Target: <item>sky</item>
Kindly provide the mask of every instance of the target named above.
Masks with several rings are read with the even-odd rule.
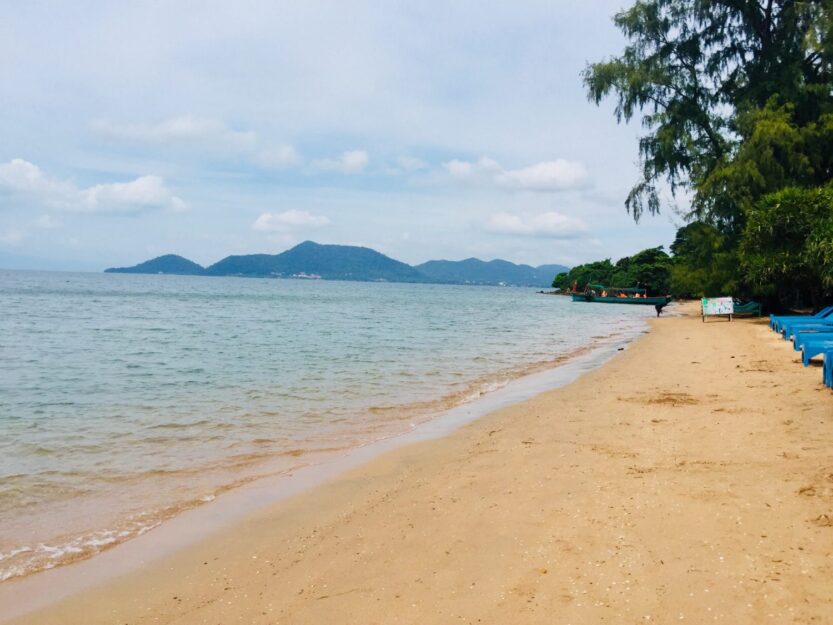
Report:
[[[662,214],[634,224],[623,205],[628,190],[638,177],[637,144],[640,123],[617,125],[612,102],[589,103],[579,75],[586,64],[619,53],[625,42],[610,18],[624,3],[606,0],[578,3],[566,0],[458,1],[255,0],[73,3],[35,0],[23,3],[0,2],[0,138],[0,267],[87,270],[129,265],[166,253],[177,253],[205,265],[231,254],[278,253],[302,241],[368,246],[412,265],[431,259],[498,258],[531,264],[560,263],[570,265],[606,257],[616,258],[672,241],[678,220],[669,201]]]

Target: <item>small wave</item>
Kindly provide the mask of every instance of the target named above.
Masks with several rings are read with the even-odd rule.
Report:
[[[98,530],[57,542],[18,546],[4,553],[0,553],[0,582],[65,565],[80,560],[88,558],[127,540],[140,536],[157,527],[163,522],[185,509],[211,500],[203,498],[197,501],[189,502],[182,506],[173,506],[151,513],[143,513],[128,518],[124,526],[110,529]]]
[[[463,398],[464,403],[477,399],[488,393],[498,390],[506,386],[510,382],[509,378],[505,380],[497,381],[486,383],[481,387],[473,391],[468,395]]]
[[[133,538],[140,536],[154,529],[166,521],[185,511],[210,502],[221,494],[262,478],[287,473],[287,469],[243,476],[216,488],[212,492],[184,501],[158,509],[128,515],[118,527],[108,529],[91,531],[78,536],[70,537],[50,543],[38,543],[34,545],[19,545],[0,555],[0,582],[50,569],[88,558]],[[334,451],[344,448],[332,447]]]
[[[385,421],[397,422],[408,418],[423,421],[461,404],[468,403],[505,386],[514,380],[525,376],[559,366],[596,348],[599,343],[591,343],[570,350],[552,357],[540,359],[530,363],[481,376],[460,385],[458,389],[436,399],[412,402],[404,404],[377,405],[366,408],[368,414]]]
[[[204,419],[196,421],[188,422],[171,422],[157,423],[149,425],[144,428],[149,430],[158,429],[181,429],[185,428],[206,426],[211,424],[210,420]]]
[[[92,555],[117,542],[120,537],[112,532],[104,531],[81,537],[62,544],[53,545],[41,543],[34,546],[18,547],[0,556],[0,562],[10,561],[7,565],[0,569],[0,582],[16,577],[42,570],[46,570],[85,557]],[[131,534],[127,533],[124,538]]]
[[[56,482],[48,482],[38,481],[36,476],[24,476],[19,479],[4,479],[0,484],[0,510],[8,510],[28,508],[44,501],[70,500],[92,492],[90,488],[81,483],[75,484],[69,484],[62,481]]]
[[[21,547],[19,548],[15,548],[8,552],[4,553],[0,553],[0,562],[14,557],[21,554],[31,552],[33,548],[27,547]]]

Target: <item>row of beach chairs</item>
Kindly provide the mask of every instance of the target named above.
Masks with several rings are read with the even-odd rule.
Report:
[[[805,367],[809,365],[812,358],[819,356],[823,356],[823,381],[826,386],[833,388],[833,306],[829,306],[811,316],[780,316],[770,315],[770,328],[781,334],[784,340],[791,340],[796,351],[800,351],[802,355],[802,361]]]

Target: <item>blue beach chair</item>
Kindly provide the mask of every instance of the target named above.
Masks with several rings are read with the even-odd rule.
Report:
[[[796,351],[800,351],[803,344],[806,340],[811,339],[815,337],[820,338],[833,338],[833,324],[819,325],[802,326],[796,329],[793,334],[793,346]]]
[[[801,325],[811,324],[830,323],[833,319],[833,311],[820,316],[784,318],[776,320],[776,330],[782,334],[790,328]]]
[[[780,315],[770,314],[769,316],[771,328],[776,329],[776,326],[779,321],[794,319],[810,319],[815,318],[817,319],[825,317],[833,312],[833,305],[826,307],[813,315]]]
[[[781,324],[781,333],[784,340],[791,340],[796,332],[805,329],[816,328],[833,327],[833,317],[828,317],[828,318],[801,320],[794,320],[786,321]]]
[[[833,306],[828,306],[817,313],[813,315],[791,315],[777,316],[770,313],[770,327],[776,331],[781,331],[781,327],[784,322],[788,322],[794,320],[806,320],[811,321],[826,318],[832,314],[833,314]]]
[[[823,375],[823,381],[826,386],[833,389],[833,350],[824,352]]]
[[[829,338],[825,339],[807,339],[802,346],[802,361],[805,367],[809,366],[810,360],[814,357],[829,351],[833,351],[833,338]]]

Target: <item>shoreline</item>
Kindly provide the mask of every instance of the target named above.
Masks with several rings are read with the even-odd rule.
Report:
[[[229,490],[203,505],[186,509],[151,530],[85,558],[20,577],[13,577],[0,583],[0,604],[5,605],[0,624],[50,606],[60,600],[151,564],[217,532],[264,508],[312,490],[382,455],[406,446],[447,436],[462,427],[500,409],[529,399],[541,393],[569,384],[585,373],[601,366],[650,330],[644,322],[641,328],[635,326],[621,334],[555,361],[548,367],[535,366],[530,372],[510,380],[505,385],[415,423],[410,431],[383,437],[311,463],[298,466],[289,471],[261,477]]]
[[[498,409],[443,436],[396,448],[305,492],[251,514],[227,528],[146,566],[15,621],[29,625],[119,623],[383,623],[514,622],[518,623],[689,622],[827,622],[833,615],[833,591],[827,581],[833,571],[833,465],[828,457],[833,401],[815,373],[800,366],[791,347],[769,332],[764,319],[709,325],[691,314],[653,321],[652,330],[616,357],[565,386]]]

